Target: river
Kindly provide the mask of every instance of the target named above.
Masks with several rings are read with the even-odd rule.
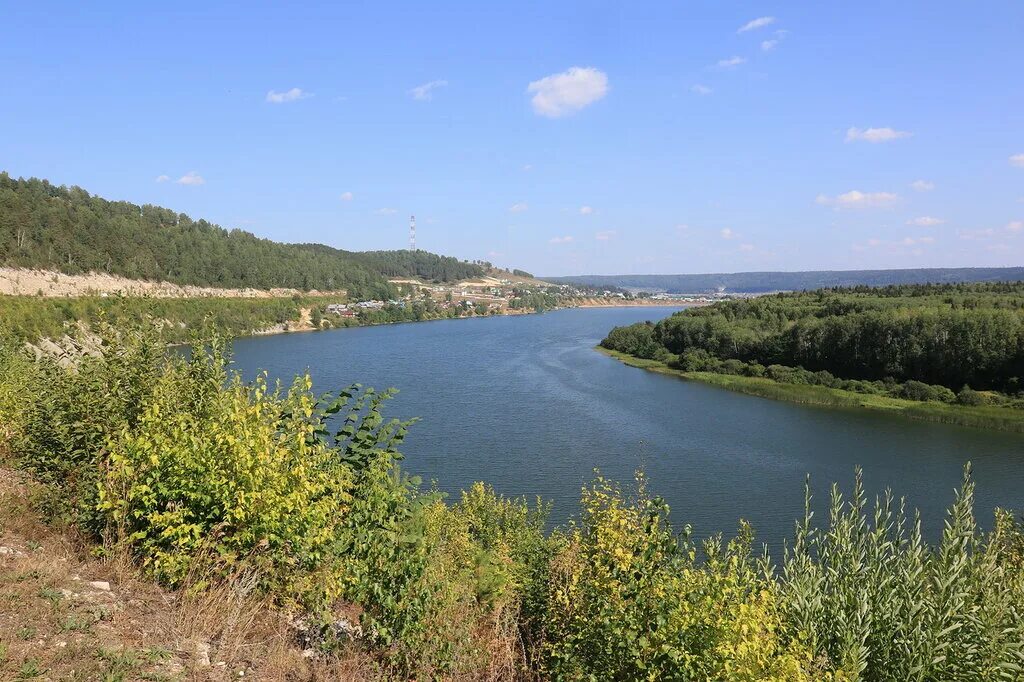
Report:
[[[506,496],[539,496],[553,503],[553,522],[562,523],[577,513],[580,487],[593,478],[595,468],[608,477],[629,483],[635,470],[643,468],[651,490],[669,501],[674,523],[691,523],[697,537],[734,532],[741,517],[753,523],[758,539],[777,549],[802,513],[804,476],[810,474],[820,521],[833,480],[849,491],[857,464],[863,467],[867,490],[874,495],[888,487],[921,511],[926,536],[936,539],[966,461],[973,461],[978,519],[988,527],[994,506],[1024,509],[1024,436],[916,421],[869,411],[811,407],[757,398],[626,366],[592,349],[613,326],[666,317],[677,308],[584,308],[535,315],[464,319],[240,339],[234,345],[236,366],[250,379],[261,369],[285,381],[308,367],[318,391],[334,390],[355,382],[378,388],[395,387],[401,391],[387,407],[388,416],[421,418],[404,442],[405,468],[454,496],[475,480],[485,480]]]

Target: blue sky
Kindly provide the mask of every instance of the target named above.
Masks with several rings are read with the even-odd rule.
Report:
[[[352,250],[405,248],[408,216],[416,213],[420,248],[548,274],[634,273],[1021,265],[1024,249],[1024,2],[823,3],[677,2],[353,3],[271,5],[264,3],[6,3],[0,27],[0,170],[82,187],[106,197],[161,205],[278,240],[321,242]]]

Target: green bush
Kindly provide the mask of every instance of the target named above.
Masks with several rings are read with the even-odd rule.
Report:
[[[637,680],[642,679],[713,680],[808,680],[805,669],[808,659],[798,642],[786,637],[774,586],[751,562],[749,529],[723,551],[714,540],[706,546],[707,561],[696,563],[696,550],[685,533],[677,537],[668,521],[666,504],[645,494],[642,481],[636,499],[627,499],[617,487],[599,478],[583,495],[583,514],[579,525],[568,532],[563,548],[552,561],[549,610],[546,620],[545,672],[553,679],[580,680]]]
[[[973,484],[967,467],[962,486],[948,515],[940,545],[933,550],[922,540],[919,516],[908,520],[904,503],[887,495],[870,509],[858,470],[852,495],[847,502],[833,484],[828,527],[818,530],[812,524],[810,491],[806,492],[805,518],[799,527],[793,548],[785,557],[780,581],[781,599],[789,623],[811,647],[816,660],[825,661],[846,680],[977,680],[1018,679],[1024,658],[1024,622],[1019,615],[1024,602],[1024,572],[1010,566],[1019,555],[1009,549],[1021,547],[1019,529],[1004,517],[987,539],[978,531],[973,514]]]
[[[956,402],[962,405],[971,406],[979,406],[983,405],[987,402],[983,393],[973,390],[968,386],[965,385],[956,395]]]

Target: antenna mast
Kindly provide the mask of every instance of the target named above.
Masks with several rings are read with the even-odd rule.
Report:
[[[416,251],[416,228],[415,217],[414,215],[410,217],[409,251]]]

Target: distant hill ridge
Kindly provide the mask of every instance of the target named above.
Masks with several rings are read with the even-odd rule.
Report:
[[[676,293],[696,293],[723,289],[728,292],[743,293],[759,293],[783,290],[804,290],[831,287],[877,286],[908,284],[1011,281],[1024,281],[1024,267],[1000,268],[938,268],[871,270],[848,270],[785,272],[781,271],[664,275],[589,275],[558,277],[542,277],[547,281],[563,284],[577,284],[596,287],[606,286]]]
[[[0,266],[54,270],[69,274],[102,273],[138,279],[208,287],[270,289],[274,288],[334,290],[346,289],[355,296],[379,298],[393,296],[394,289],[387,277],[417,277],[428,280],[454,281],[482,276],[485,270],[478,265],[422,251],[350,252],[319,244],[286,244],[260,238],[243,230],[227,230],[209,222],[157,206],[105,200],[78,187],[57,186],[41,179],[16,179],[0,171]]]

